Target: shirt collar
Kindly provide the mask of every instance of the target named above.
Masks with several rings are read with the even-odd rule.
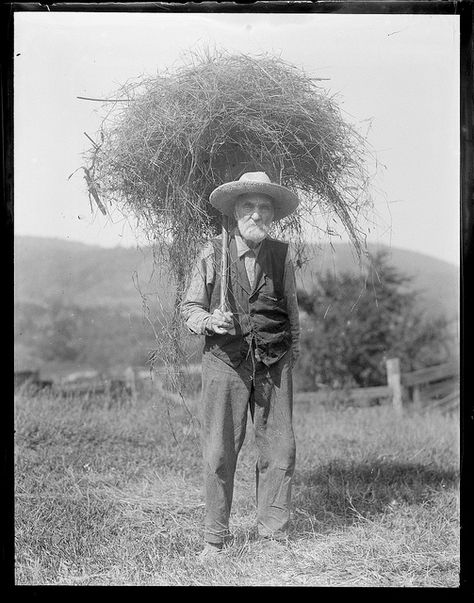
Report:
[[[234,233],[236,244],[237,250],[237,254],[239,258],[243,257],[247,252],[251,250],[241,236],[238,228],[235,228]],[[261,248],[263,241],[254,248],[251,249],[257,257]]]

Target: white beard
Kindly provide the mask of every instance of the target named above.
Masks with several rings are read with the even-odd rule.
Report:
[[[241,236],[245,239],[253,243],[257,244],[261,242],[266,236],[269,230],[269,227],[265,225],[258,225],[253,222],[253,220],[247,218],[243,218],[238,221],[238,226]]]

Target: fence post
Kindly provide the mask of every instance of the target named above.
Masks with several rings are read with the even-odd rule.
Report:
[[[422,408],[420,386],[421,385],[417,384],[413,386],[412,402],[413,400],[413,408],[419,412]]]
[[[393,407],[397,415],[401,415],[403,413],[402,392],[400,370],[400,362],[398,358],[386,359],[387,383],[392,390],[392,401]]]

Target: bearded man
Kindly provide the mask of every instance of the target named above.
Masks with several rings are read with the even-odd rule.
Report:
[[[203,556],[220,552],[230,536],[229,523],[237,458],[245,437],[248,409],[253,422],[258,456],[256,468],[257,527],[260,538],[282,541],[287,538],[290,513],[291,484],[295,466],[295,441],[292,423],[292,368],[299,352],[299,322],[294,271],[288,244],[268,237],[271,223],[290,214],[298,206],[298,197],[285,187],[272,183],[265,172],[252,172],[241,175],[240,180],[222,184],[210,196],[210,203],[221,212],[235,219],[237,225],[229,234],[229,279],[227,291],[229,311],[220,311],[220,267],[222,250],[222,237],[218,237],[205,246],[198,258],[182,308],[187,327],[191,332],[205,336],[202,364],[202,421],[206,511]]]

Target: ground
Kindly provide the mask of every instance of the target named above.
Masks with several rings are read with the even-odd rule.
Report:
[[[24,390],[15,397],[15,494],[16,584],[38,585],[183,585],[396,586],[457,587],[459,583],[459,417],[437,414],[395,416],[389,407],[333,410],[307,400],[295,402],[294,419],[298,453],[293,492],[292,526],[288,545],[281,550],[268,549],[256,539],[254,493],[255,451],[251,427],[239,460],[231,525],[234,537],[224,553],[212,561],[200,562],[203,514],[202,475],[197,403],[190,402],[187,408],[156,396],[139,396],[136,401],[110,404],[104,399],[69,400],[46,394],[33,397]]]

